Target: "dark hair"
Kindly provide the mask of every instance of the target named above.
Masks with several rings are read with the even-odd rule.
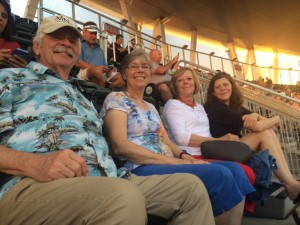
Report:
[[[241,92],[236,84],[234,79],[228,74],[224,72],[219,72],[213,76],[209,84],[208,90],[207,93],[207,100],[205,104],[204,103],[205,108],[209,107],[212,103],[219,102],[219,100],[214,95],[214,86],[216,81],[222,78],[226,78],[230,83],[232,87],[232,93],[230,97],[229,106],[234,110],[238,112],[242,109],[243,99],[242,93]]]
[[[12,33],[13,35],[12,29],[13,31],[13,18],[11,14],[11,10],[10,5],[5,1],[7,0],[0,0],[0,5],[1,3],[7,12],[7,22],[6,26],[3,31],[0,35],[3,38],[7,41],[11,41],[13,40]]]
[[[117,41],[120,37],[124,38],[123,35],[119,34],[116,35],[116,39]]]
[[[92,22],[93,21],[89,21],[83,24],[83,28],[86,26],[92,25],[97,27],[96,23]]]

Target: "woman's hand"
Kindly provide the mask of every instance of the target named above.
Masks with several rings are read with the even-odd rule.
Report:
[[[12,57],[10,53],[11,50],[9,49],[0,49],[0,67],[9,67],[9,59]]]
[[[182,159],[188,161],[190,165],[191,164],[208,164],[210,163],[199,159],[196,159],[190,155],[186,154],[183,154],[182,157]]]
[[[9,66],[7,67],[18,68],[25,68],[27,65],[27,61],[24,59],[16,55],[11,56],[8,60],[8,62]]]
[[[246,115],[245,114],[242,118],[244,122],[243,124],[243,128],[250,130],[254,129],[256,127],[258,120],[258,114],[254,113]]]

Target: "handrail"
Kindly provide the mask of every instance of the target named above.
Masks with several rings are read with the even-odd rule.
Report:
[[[202,52],[189,49],[184,49],[181,47],[164,42],[153,37],[145,33],[141,33],[142,35],[137,35],[139,31],[126,25],[122,24],[122,23],[88,7],[81,4],[75,4],[73,0],[64,0],[73,4],[72,6],[77,5],[77,6],[90,11],[102,17],[119,25],[122,32],[125,32],[130,35],[133,35],[143,40],[152,45],[152,44],[160,48],[166,45],[167,53],[163,58],[168,57],[166,58],[171,59],[172,55],[172,48],[174,48],[178,51],[182,51],[182,56],[185,61],[189,58],[186,56],[185,52],[192,53],[196,54],[196,63],[204,65],[206,60],[207,67],[210,67],[210,69],[220,69],[230,74],[238,77],[243,76],[243,80],[247,78],[251,80],[256,80],[260,76],[272,78],[276,74],[278,74],[278,82],[272,82],[280,84],[287,83],[291,84],[296,81],[296,79],[300,80],[300,70],[294,70],[283,68],[263,67],[226,58]],[[82,22],[77,20],[73,18],[77,23],[82,24]],[[236,71],[236,67],[240,67],[240,71]],[[200,61],[199,57],[206,57]],[[149,49],[150,48],[144,45],[145,49]],[[285,82],[283,77],[288,77]],[[77,17],[73,11],[73,16]],[[47,9],[48,12],[52,10]],[[123,28],[126,27],[127,31]],[[59,13],[52,11],[55,13],[59,14]]]

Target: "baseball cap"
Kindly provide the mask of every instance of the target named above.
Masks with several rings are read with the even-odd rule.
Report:
[[[56,15],[58,16],[53,16],[45,18],[40,25],[38,29],[37,33],[41,32],[48,33],[46,34],[51,33],[59,29],[64,27],[68,27],[72,29],[77,33],[80,38],[81,36],[81,34],[79,30],[78,32],[77,25],[72,19],[63,15]]]
[[[83,24],[83,29],[88,30],[90,32],[98,32],[99,31],[96,24],[94,22],[88,21],[90,22],[85,22],[87,23]]]

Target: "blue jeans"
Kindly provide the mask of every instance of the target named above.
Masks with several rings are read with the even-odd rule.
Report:
[[[239,165],[233,162],[221,161],[216,162],[211,162],[211,164],[192,164],[170,165],[143,165],[136,168],[131,172],[140,176],[145,176],[166,174],[181,173],[189,173],[194,175],[201,179],[205,186],[208,192],[212,205],[214,216],[217,216],[221,214],[225,211],[228,211],[242,201],[244,196],[255,191],[253,187],[250,183],[246,175],[242,169]]]

